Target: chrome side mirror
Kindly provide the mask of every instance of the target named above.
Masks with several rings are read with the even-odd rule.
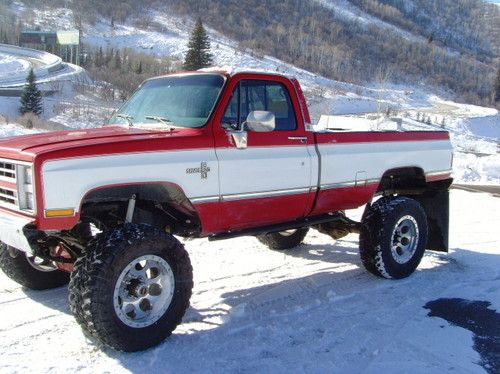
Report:
[[[245,123],[249,130],[257,132],[269,132],[274,131],[275,127],[275,118],[274,114],[268,111],[251,111],[248,115]]]

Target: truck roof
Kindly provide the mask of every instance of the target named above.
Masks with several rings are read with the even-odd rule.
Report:
[[[292,80],[297,79],[294,76],[286,74],[282,72],[274,71],[267,71],[262,69],[240,68],[234,68],[226,66],[221,67],[213,67],[200,69],[193,71],[185,71],[158,76],[147,79],[147,80],[151,80],[158,79],[169,76],[179,76],[191,74],[204,73],[208,73],[221,74],[227,77],[231,77],[237,74],[253,74],[272,75],[286,78]]]
[[[216,72],[221,73],[228,76],[233,76],[237,74],[247,73],[250,74],[258,74],[273,75],[286,77],[290,79],[295,79],[295,77],[287,74],[283,72],[275,71],[271,71],[262,69],[242,68],[237,68],[226,66],[221,67],[212,67],[208,68],[198,69],[197,72]]]

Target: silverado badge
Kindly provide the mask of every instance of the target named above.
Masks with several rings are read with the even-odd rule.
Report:
[[[208,174],[210,171],[210,167],[208,167],[207,162],[201,162],[201,163],[200,167],[192,168],[187,168],[186,170],[186,174],[191,174],[200,173],[202,179],[207,179],[208,175]]]

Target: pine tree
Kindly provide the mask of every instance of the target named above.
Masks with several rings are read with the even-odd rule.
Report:
[[[210,41],[202,23],[201,18],[198,19],[192,32],[188,45],[188,49],[183,66],[184,70],[195,70],[211,66],[213,62],[213,57],[210,51]]]
[[[31,68],[27,77],[27,82],[23,89],[21,96],[21,103],[20,112],[21,114],[32,113],[36,115],[40,115],[43,109],[42,106],[42,96],[40,91],[37,87],[35,81],[35,76],[33,70]]]
[[[500,103],[500,66],[497,71],[496,82],[495,80],[494,91],[494,103]]]
[[[135,73],[138,74],[142,74],[143,72],[142,61],[139,61],[139,62],[136,67],[135,69]]]
[[[115,69],[120,70],[121,70],[122,64],[122,60],[120,56],[119,50],[116,50],[115,56],[114,59],[114,64]]]
[[[103,66],[104,62],[104,56],[102,48],[102,46],[100,46],[98,51],[95,57],[94,65],[97,67],[99,67]]]

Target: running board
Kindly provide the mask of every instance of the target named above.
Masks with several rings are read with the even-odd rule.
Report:
[[[252,236],[261,235],[273,232],[278,232],[287,230],[303,228],[325,223],[336,222],[341,226],[350,232],[359,233],[360,223],[351,220],[341,213],[332,213],[314,217],[307,217],[299,220],[278,224],[236,231],[231,231],[213,235],[207,238],[211,241],[229,239],[244,236]]]

